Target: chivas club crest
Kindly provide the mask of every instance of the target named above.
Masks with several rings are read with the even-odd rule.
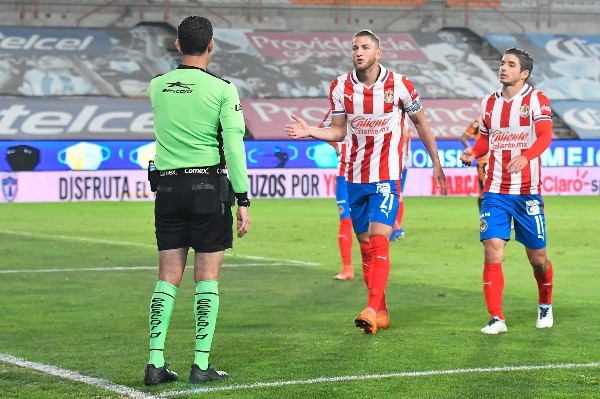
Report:
[[[17,179],[13,177],[9,176],[6,178],[2,179],[2,190],[4,197],[5,198],[7,202],[12,202],[16,197],[18,185],[17,187]]]
[[[392,90],[390,89],[384,92],[384,102],[387,103],[393,103],[394,99],[394,95]]]
[[[528,117],[529,115],[530,110],[528,105],[524,104],[525,105],[521,105],[520,110],[520,117],[523,118]]]
[[[481,220],[480,223],[480,232],[484,232],[487,231],[488,227],[487,222],[485,220]]]

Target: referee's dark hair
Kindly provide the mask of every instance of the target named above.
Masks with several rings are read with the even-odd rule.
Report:
[[[177,35],[181,52],[185,55],[198,55],[203,54],[207,50],[209,42],[213,37],[213,28],[211,23],[207,18],[198,16],[188,16],[179,25],[177,31]]]
[[[533,60],[528,52],[522,49],[515,47],[513,47],[506,50],[504,54],[513,54],[519,59],[521,67],[520,72],[525,71],[525,70],[529,71],[528,79],[530,77],[533,69]]]

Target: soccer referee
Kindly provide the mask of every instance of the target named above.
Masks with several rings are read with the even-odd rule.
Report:
[[[183,56],[179,68],[151,79],[148,91],[153,110],[156,140],[155,171],[149,171],[150,184],[156,192],[155,207],[155,225],[159,259],[158,280],[151,299],[149,315],[150,353],[144,380],[145,385],[156,385],[177,380],[177,374],[168,369],[163,353],[166,336],[177,290],[182,278],[189,248],[195,250],[194,277],[196,284],[194,304],[195,320],[195,354],[189,377],[190,383],[200,383],[227,378],[228,374],[212,367],[208,362],[219,306],[218,277],[225,250],[232,247],[232,207],[237,197],[237,236],[244,237],[250,225],[247,169],[243,139],[245,125],[237,89],[233,84],[206,71],[214,48],[212,23],[204,17],[191,16],[184,19],[178,27],[176,47]]]

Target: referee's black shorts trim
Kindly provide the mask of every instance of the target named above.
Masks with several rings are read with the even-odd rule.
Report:
[[[192,175],[205,176],[222,176],[227,175],[227,170],[224,166],[220,165],[214,165],[216,166],[200,167],[196,167],[184,168],[168,170],[159,170],[159,177],[174,176]]]

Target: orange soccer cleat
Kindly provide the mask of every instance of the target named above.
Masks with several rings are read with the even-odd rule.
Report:
[[[378,329],[388,329],[390,326],[389,316],[388,312],[381,311],[377,311],[376,320],[376,325]]]
[[[369,308],[365,308],[360,314],[360,315],[355,318],[355,323],[356,327],[362,329],[364,333],[369,334],[376,334],[377,330],[377,323],[376,319],[377,319],[376,315],[373,310]]]

